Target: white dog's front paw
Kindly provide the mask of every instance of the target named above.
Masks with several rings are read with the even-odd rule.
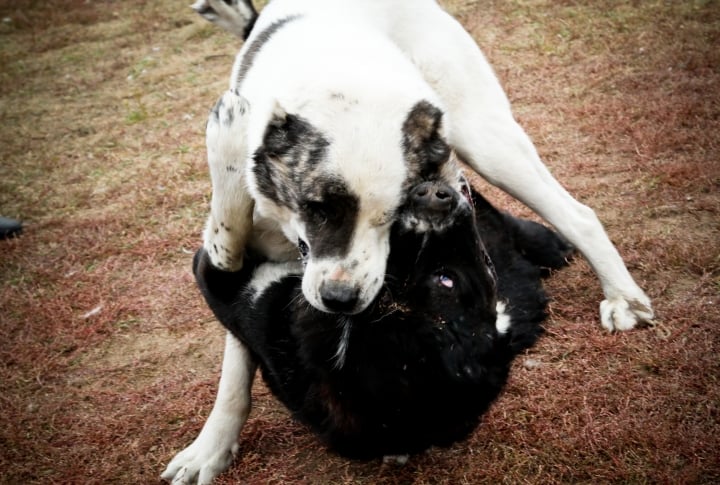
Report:
[[[213,479],[229,467],[237,453],[239,447],[236,441],[229,445],[223,445],[220,440],[201,435],[189,446],[175,456],[160,477],[164,480],[170,482],[174,485],[206,485],[211,483]]]
[[[633,297],[627,297],[621,296],[604,300],[600,303],[601,322],[602,326],[607,330],[611,332],[617,330],[623,331],[631,329],[635,327],[637,323],[642,322],[650,323],[654,315],[649,297],[641,293],[640,295]]]

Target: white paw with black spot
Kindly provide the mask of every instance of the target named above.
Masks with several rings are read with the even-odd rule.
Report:
[[[649,298],[643,294],[632,297],[620,296],[603,300],[600,305],[601,323],[604,328],[610,332],[618,330],[621,331],[633,329],[640,322],[651,323],[654,315]]]

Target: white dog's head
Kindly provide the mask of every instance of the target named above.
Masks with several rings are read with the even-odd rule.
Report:
[[[382,106],[360,109],[357,104],[336,93],[329,102],[342,108],[331,110],[332,116],[313,117],[297,115],[275,108],[257,149],[253,153],[248,179],[258,212],[279,221],[286,236],[297,243],[299,251],[306,264],[302,285],[304,296],[315,307],[324,312],[356,313],[365,309],[378,293],[384,281],[391,226],[411,187],[424,180],[442,180],[458,188],[460,179],[457,165],[451,162],[451,151],[443,133],[442,110],[427,101],[420,101],[393,116]]]

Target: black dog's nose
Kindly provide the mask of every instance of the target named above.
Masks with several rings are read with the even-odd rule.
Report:
[[[426,210],[445,215],[450,213],[457,204],[457,192],[448,185],[442,182],[435,181],[421,183],[413,188],[410,195],[412,201],[417,209]]]
[[[322,302],[330,311],[337,312],[348,312],[354,309],[357,303],[359,296],[359,288],[349,285],[344,282],[329,280],[323,283],[320,288],[320,295]]]

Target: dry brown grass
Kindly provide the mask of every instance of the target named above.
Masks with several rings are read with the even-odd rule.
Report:
[[[709,483],[720,481],[720,326],[720,149],[720,6],[715,0],[678,2],[447,1],[484,48],[514,102],[515,111],[555,174],[581,199],[596,209],[635,276],[655,299],[659,326],[619,335],[606,335],[597,324],[598,283],[582,260],[548,282],[553,300],[547,335],[529,355],[541,365],[527,369],[519,360],[507,390],[469,441],[413,458],[405,468],[347,461],[328,454],[305,429],[294,423],[260,383],[255,384],[255,410],[243,434],[240,458],[218,483]],[[210,188],[204,161],[203,130],[207,110],[225,86],[237,41],[195,18],[183,2],[89,2],[73,0],[1,2],[0,45],[0,214],[25,220],[25,233],[16,240],[0,241],[0,387],[0,483],[154,483],[169,458],[193,439],[211,407],[219,370],[222,333],[201,300],[190,275],[190,252],[199,244]],[[523,215],[528,211],[492,189],[495,199]]]

